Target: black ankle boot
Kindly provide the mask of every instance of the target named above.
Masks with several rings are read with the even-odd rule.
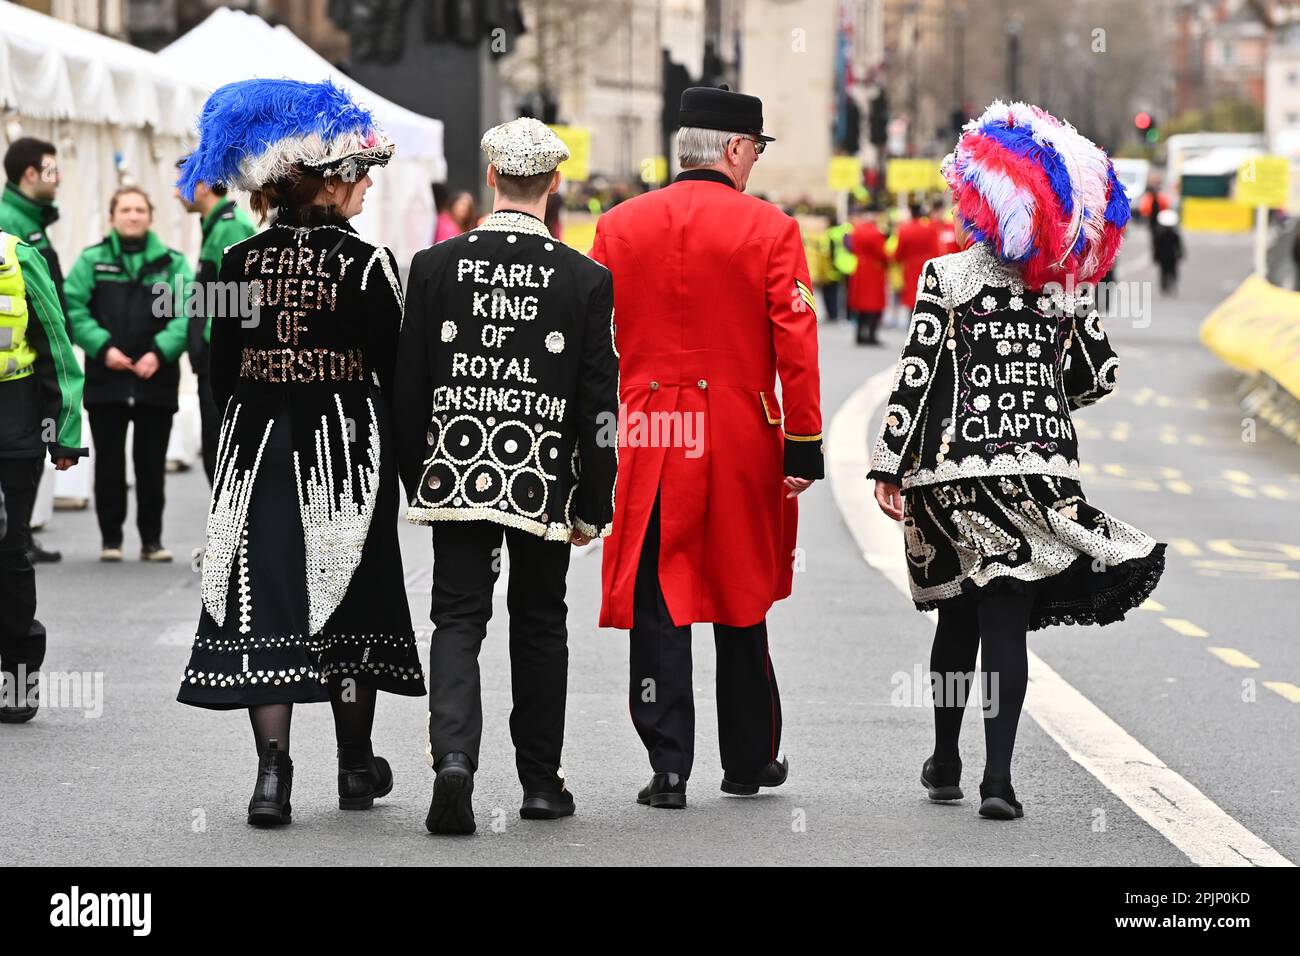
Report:
[[[994,777],[985,777],[979,788],[982,802],[978,812],[980,816],[992,819],[1011,820],[1024,816],[1023,807],[1016,799],[1014,791],[1008,778]]]
[[[248,810],[247,823],[256,826],[270,826],[289,823],[291,819],[290,795],[292,786],[293,766],[288,752],[279,750],[277,739],[271,739],[259,760],[258,776]]]
[[[383,758],[374,755],[371,745],[363,747],[339,747],[337,753],[339,766],[338,779],[339,807],[344,810],[361,810],[371,808],[375,799],[389,794],[393,787],[393,776],[388,762]]]

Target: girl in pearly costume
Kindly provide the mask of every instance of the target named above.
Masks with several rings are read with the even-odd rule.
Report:
[[[980,815],[1008,820],[1024,815],[1011,784],[1011,756],[1027,683],[1026,632],[1057,623],[1103,625],[1120,620],[1151,593],[1163,572],[1165,544],[1088,503],[1080,483],[1077,440],[1070,412],[1106,398],[1115,388],[1118,362],[1097,314],[1094,283],[1106,273],[1118,252],[1130,207],[1106,153],[1065,123],[1030,104],[996,102],[967,126],[942,168],[968,248],[927,262],[918,282],[916,305],[874,450],[870,477],[876,479],[876,499],[888,516],[902,521],[912,597],[918,610],[939,610],[931,661],[936,727],[935,753],[923,763],[922,780],[933,800],[961,799],[958,736],[977,653],[982,644],[987,756]]]
[[[406,597],[395,519],[398,501],[390,406],[403,299],[392,252],[359,237],[348,221],[360,211],[373,166],[386,164],[394,149],[366,111],[331,83],[250,79],[214,91],[200,116],[200,144],[182,167],[179,189],[188,199],[198,181],[249,190],[252,207],[271,227],[225,250],[216,300],[240,307],[211,321],[211,378],[215,401],[223,414],[202,570],[202,611],[178,700],[211,709],[249,709],[259,759],[259,773],[247,820],[255,826],[290,822],[292,774],[288,736],[294,703],[331,701],[338,743],[340,808],[365,809],[392,789],[392,769],[372,751],[370,736],[378,690],[419,697],[425,686]]]

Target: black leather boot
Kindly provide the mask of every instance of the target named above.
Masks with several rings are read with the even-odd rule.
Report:
[[[371,808],[375,799],[389,794],[393,788],[393,775],[389,764],[384,758],[374,755],[371,745],[363,748],[338,748],[337,753],[339,766],[338,777],[339,808],[345,810],[361,810]]]
[[[293,766],[288,752],[278,749],[278,740],[271,739],[259,760],[258,775],[253,795],[249,803],[247,823],[256,826],[271,826],[290,823],[291,819],[290,795],[292,786]]]

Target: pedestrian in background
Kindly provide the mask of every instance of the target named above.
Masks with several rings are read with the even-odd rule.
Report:
[[[476,204],[472,193],[463,190],[453,194],[448,203],[447,210],[448,218],[456,230],[456,235],[466,232],[478,225],[479,219]]]
[[[878,225],[876,211],[870,211],[857,222],[848,240],[848,245],[857,261],[856,271],[848,279],[848,305],[850,314],[856,325],[856,344],[879,345],[878,331],[887,301],[889,256],[886,250],[886,240]]]
[[[434,199],[436,216],[435,230],[432,242],[436,244],[460,234],[463,230],[451,214],[450,210],[451,196],[445,183],[432,183],[432,191]]]
[[[44,625],[35,618],[37,603],[35,573],[30,556],[30,519],[45,455],[49,454],[58,470],[66,470],[87,453],[81,444],[81,394],[83,378],[67,336],[67,327],[46,261],[35,247],[0,229],[0,508],[4,514],[4,529],[0,533],[0,667],[0,679],[7,685],[0,703],[0,723],[20,723],[33,719],[40,704],[35,678],[44,660],[47,634]]]
[[[825,322],[837,322],[840,317],[840,308],[844,295],[846,280],[850,279],[857,267],[857,261],[846,240],[855,226],[852,222],[840,223],[833,217],[818,244],[818,259],[822,261],[818,269],[822,276],[812,276],[814,283],[818,284],[825,307]],[[851,314],[851,307],[845,303],[846,308]]]
[[[410,521],[430,525],[434,553],[429,668],[429,757],[436,774],[425,828],[436,834],[474,833],[472,794],[483,728],[478,657],[490,620],[503,540],[511,558],[507,594],[512,706],[509,724],[523,797],[519,812],[522,819],[551,820],[574,814],[575,805],[561,766],[568,671],[566,580],[572,546],[610,534],[617,464],[618,362],[613,340],[613,284],[608,270],[554,240],[542,217],[561,182],[558,165],[570,155],[562,140],[535,118],[520,118],[490,129],[482,139],[494,201],[492,213],[474,231],[415,255],[399,354],[397,440]]]
[[[193,199],[187,201],[176,188],[175,195],[187,211],[200,216],[201,242],[196,272],[202,303],[227,302],[229,298],[221,295],[216,285],[225,249],[256,233],[256,227],[248,216],[227,193],[226,187],[220,184],[209,185],[200,182],[195,185]],[[189,316],[187,346],[192,369],[196,375],[201,427],[201,443],[203,466],[210,486],[213,481],[222,409],[217,408],[212,392],[210,373],[210,350],[212,315],[206,314]],[[183,167],[186,157],[177,163],[178,169]]]
[[[101,536],[101,560],[115,562],[123,559],[123,526],[127,513],[126,452],[128,426],[133,427],[132,447],[137,503],[136,522],[141,541],[141,560],[168,563],[173,555],[162,545],[166,455],[173,417],[178,407],[179,359],[188,344],[184,294],[194,274],[181,253],[166,246],[151,229],[154,206],[139,187],[122,187],[110,198],[110,230],[102,241],[82,252],[69,273],[65,285],[73,339],[85,351],[85,400],[94,446],[94,499]]]
[[[1166,545],[1087,502],[1080,484],[1079,454],[1069,411],[1097,402],[1113,392],[1118,364],[1088,290],[1075,291],[1103,275],[1117,254],[1129,213],[1129,202],[1106,154],[1067,125],[1033,106],[997,102],[969,125],[942,166],[963,232],[976,239],[967,249],[926,263],[916,290],[917,302],[873,453],[871,472],[880,509],[904,525],[904,547],[913,601],[919,611],[939,610],[930,664],[935,696],[935,749],[922,768],[921,781],[935,802],[963,798],[958,738],[978,652],[989,680],[984,688],[986,756],[979,814],[997,820],[1024,816],[1011,783],[1012,753],[1028,680],[1026,633],[1054,623],[1108,625],[1149,597],[1163,572]],[[1039,184],[1063,170],[1058,187],[1068,191],[1069,205]],[[1000,170],[997,178],[978,175],[987,167]]]
[[[1153,235],[1153,258],[1159,267],[1161,292],[1166,295],[1177,294],[1179,268],[1181,261],[1186,255],[1179,227],[1180,218],[1178,212],[1172,209],[1163,209],[1156,215],[1156,225]]]
[[[899,264],[901,272],[901,285],[899,291],[899,301],[908,314],[915,308],[918,281],[925,263],[940,254],[938,236],[919,203],[914,203],[909,206],[910,218],[898,225],[897,230],[898,240],[892,256]]]
[[[930,218],[930,222],[936,233],[938,247],[936,255],[947,255],[961,250],[957,230],[949,204],[940,198],[932,204]]]
[[[6,179],[3,193],[0,197],[0,229],[18,237],[41,254],[45,261],[62,313],[66,320],[67,306],[64,289],[64,277],[59,257],[48,235],[48,228],[60,218],[56,200],[62,177],[55,144],[31,137],[21,137],[13,142],[6,151],[3,163]],[[62,556],[59,551],[44,549],[33,536],[29,547],[33,562],[58,562]],[[38,514],[49,509],[53,492],[47,483],[45,494],[41,495],[38,476],[38,497],[42,503],[35,508]]]
[[[224,415],[202,567],[202,607],[191,655],[177,698],[182,703],[217,710],[248,709],[259,769],[246,820],[252,826],[271,826],[292,822],[290,735],[294,704],[330,701],[338,758],[338,807],[365,810],[394,787],[390,764],[374,754],[371,737],[378,691],[420,697],[425,689],[406,596],[396,524],[399,490],[390,416],[403,299],[392,252],[360,238],[349,223],[362,209],[372,166],[385,165],[395,150],[369,114],[334,84],[266,79],[230,83],[214,92],[203,107],[199,145],[180,172],[180,194],[190,200],[200,182],[248,190],[251,207],[270,227],[226,251],[218,280],[236,287],[247,315],[215,317],[212,327],[211,375],[214,398]]]
[[[691,624],[712,622],[717,656],[717,706],[724,793],[749,796],[786,782],[789,764],[780,754],[782,717],[765,616],[792,589],[798,517],[797,496],[824,475],[816,313],[797,220],[744,191],[751,172],[772,137],[764,135],[761,100],[724,89],[694,87],[681,95],[677,147],[682,171],[669,186],[629,200],[600,217],[591,255],[613,272],[620,361],[620,401],[631,421],[664,414],[692,424],[700,441],[620,442],[617,513],[603,556],[601,626],[629,629],[629,711],[648,756],[653,775],[636,800],[655,808],[683,808],[694,756],[695,722]]]

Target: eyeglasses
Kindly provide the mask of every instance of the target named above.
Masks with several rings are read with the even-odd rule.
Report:
[[[754,145],[756,155],[761,155],[765,150],[767,143],[764,141],[758,140],[751,137],[742,135],[739,138],[752,143]]]

